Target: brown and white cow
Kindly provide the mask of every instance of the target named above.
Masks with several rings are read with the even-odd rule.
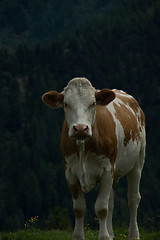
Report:
[[[128,203],[130,211],[130,221],[128,239],[140,239],[137,221],[137,210],[140,200],[139,185],[145,157],[145,147],[146,143],[145,136],[145,117],[143,112],[135,99],[131,96],[122,91],[105,89],[100,90],[96,90],[86,78],[74,78],[68,84],[61,93],[54,91],[45,93],[42,98],[45,103],[54,108],[64,107],[65,119],[63,126],[61,138],[61,145],[65,163],[65,174],[72,194],[75,219],[75,227],[73,235],[73,240],[84,240],[84,218],[86,207],[84,193],[90,191],[97,183],[99,186],[99,193],[95,205],[95,211],[98,218],[100,227],[99,234],[99,240],[113,240],[114,236],[112,225],[113,199],[113,187],[120,178],[127,175],[128,185]]]

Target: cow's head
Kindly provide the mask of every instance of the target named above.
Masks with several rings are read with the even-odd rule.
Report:
[[[42,99],[45,103],[54,108],[64,107],[66,121],[68,125],[69,131],[69,136],[78,139],[86,139],[92,135],[92,128],[95,120],[96,110],[96,105],[106,105],[110,103],[115,97],[114,92],[108,89],[96,90],[86,78],[73,78],[68,84],[65,88],[63,92],[59,93],[56,91],[52,91],[45,93],[42,97]]]

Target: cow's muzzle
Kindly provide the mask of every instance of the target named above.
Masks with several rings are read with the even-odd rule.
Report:
[[[85,139],[90,136],[89,131],[89,127],[87,125],[81,124],[76,124],[78,125],[73,125],[72,133],[72,137],[76,138],[77,139]]]

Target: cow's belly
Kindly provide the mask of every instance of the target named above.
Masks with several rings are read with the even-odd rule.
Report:
[[[66,158],[67,166],[66,173],[66,177],[69,184],[74,185],[80,184],[83,191],[85,192],[89,192],[100,180],[105,170],[106,171],[111,172],[111,168],[110,159],[104,156],[99,156],[96,154],[92,152],[88,152],[83,160],[79,159],[81,158],[75,154],[71,155],[70,157]],[[131,171],[135,164],[138,160],[141,146],[141,142],[138,143],[131,140],[130,141],[125,147],[122,143],[118,148],[117,155],[115,162],[114,171],[114,176],[117,180],[118,179],[124,176]]]
[[[121,147],[119,146],[117,153],[117,155],[115,163],[115,170],[114,174],[116,178],[119,178],[124,176],[132,170],[136,163],[139,159],[139,155],[141,146],[140,140],[138,144],[136,141],[129,140],[131,141],[125,147],[122,143]]]
[[[76,185],[78,181],[79,182],[83,191],[85,192],[89,192],[100,180],[104,172],[104,170],[111,171],[111,167],[109,159],[103,156],[99,156],[94,153],[90,152],[88,152],[85,157],[81,162],[80,158],[75,154],[71,156],[66,159],[67,164],[66,175],[67,181],[72,185]]]

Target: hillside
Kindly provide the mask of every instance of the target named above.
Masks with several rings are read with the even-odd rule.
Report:
[[[139,210],[139,224],[151,229],[159,229],[160,217],[160,194],[159,190],[160,180],[159,172],[160,168],[159,156],[160,108],[160,16],[160,2],[156,0],[127,0],[117,1],[118,4],[112,4],[111,0],[106,6],[103,0],[101,5],[96,1],[80,1],[76,11],[74,1],[71,1],[72,16],[69,21],[74,21],[75,26],[71,27],[69,22],[67,28],[54,27],[56,34],[47,35],[42,31],[42,36],[30,29],[35,29],[38,23],[44,23],[44,29],[48,32],[46,23],[53,25],[53,20],[49,21],[35,15],[35,3],[37,2],[37,13],[43,10],[49,18],[48,12],[52,5],[52,1],[27,1],[14,0],[11,4],[10,0],[2,0],[0,9],[1,37],[1,44],[0,55],[0,134],[1,138],[0,147],[0,230],[12,230],[23,228],[26,220],[33,216],[39,216],[41,227],[46,227],[46,220],[55,218],[55,209],[66,208],[70,211],[68,215],[73,221],[72,203],[71,198],[65,178],[64,173],[63,161],[60,148],[60,136],[63,119],[63,110],[54,111],[44,106],[41,100],[42,94],[49,90],[56,90],[61,91],[70,79],[77,76],[86,76],[97,89],[106,88],[119,88],[131,94],[137,99],[145,113],[147,124],[147,143],[146,162],[142,176],[141,189],[142,199]],[[126,196],[126,180],[122,179],[115,189],[115,205],[114,222],[121,225],[128,222],[128,214]],[[91,192],[87,198],[88,204],[87,218],[93,228],[94,206],[97,190]],[[17,20],[9,17],[5,12],[7,6],[13,10],[16,5],[16,10],[12,11],[20,14],[23,8],[25,13]],[[58,8],[60,2],[57,3],[56,19],[62,19],[67,24],[64,14],[69,10]],[[25,24],[22,16],[26,16],[26,27],[15,30],[18,25]],[[83,15],[77,16],[80,11],[80,5],[82,10],[86,14],[83,22]],[[24,36],[24,41],[19,41],[19,36]],[[13,34],[17,40],[9,37]],[[87,7],[92,6],[92,10]],[[9,50],[14,47],[14,51]]]

